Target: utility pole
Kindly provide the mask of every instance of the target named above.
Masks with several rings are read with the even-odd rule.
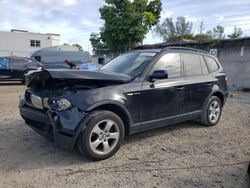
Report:
[[[202,20],[200,24],[199,30],[201,35],[203,33],[204,25],[204,21]]]

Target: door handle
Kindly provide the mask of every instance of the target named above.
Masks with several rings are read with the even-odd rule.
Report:
[[[184,86],[179,86],[175,87],[176,89],[177,90],[184,90]]]
[[[142,94],[139,92],[133,92],[131,93],[127,93],[128,96],[134,96]]]
[[[208,87],[212,86],[212,83],[210,82],[206,84]]]

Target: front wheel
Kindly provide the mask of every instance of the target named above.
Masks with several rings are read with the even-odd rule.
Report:
[[[202,124],[208,126],[212,126],[216,125],[219,121],[221,116],[222,106],[222,104],[219,98],[215,96],[211,96],[208,100],[204,106],[202,116],[201,115],[201,120]]]
[[[96,160],[101,160],[109,158],[117,152],[124,138],[125,132],[123,123],[119,116],[112,112],[102,110],[104,111],[97,111],[90,114],[93,118],[88,122],[84,131],[80,135],[78,142],[78,147],[79,151],[84,153],[90,158]]]

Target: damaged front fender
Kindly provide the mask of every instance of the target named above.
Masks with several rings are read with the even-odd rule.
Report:
[[[57,112],[52,111],[48,111],[48,115],[52,126],[53,128],[53,141],[59,146],[66,149],[73,149],[76,142],[79,134],[80,134],[80,132],[84,130],[86,126],[88,118],[88,114],[84,112],[80,112],[77,108],[73,108],[73,109],[65,111]]]

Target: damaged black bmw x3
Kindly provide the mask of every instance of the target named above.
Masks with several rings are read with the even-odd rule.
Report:
[[[105,159],[116,153],[126,135],[150,129],[193,119],[199,120],[203,125],[212,126],[218,123],[221,115],[222,108],[228,96],[226,75],[217,59],[205,52],[196,49],[172,47],[163,49],[137,50],[123,54],[112,60],[97,71],[63,70],[42,70],[30,72],[26,78],[27,89],[24,95],[20,97],[20,114],[28,125],[39,133],[53,140],[56,144],[65,148],[71,149],[77,146],[80,152],[95,160]]]

